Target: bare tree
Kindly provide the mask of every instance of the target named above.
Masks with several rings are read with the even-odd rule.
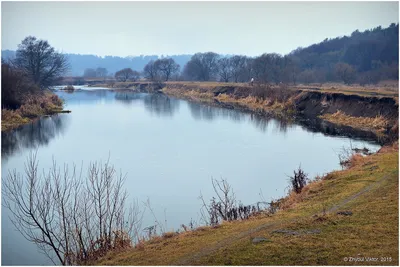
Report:
[[[231,58],[230,59],[231,66],[232,70],[232,77],[233,81],[237,83],[243,75],[245,71],[246,63],[246,57],[244,56],[236,55]],[[244,80],[248,81],[250,79],[248,78]]]
[[[315,75],[315,70],[309,69],[307,69],[299,73],[299,80],[307,84],[312,83],[314,82],[316,78]]]
[[[281,56],[278,54],[272,53],[270,54],[264,54],[254,59],[253,64],[253,69],[257,80],[263,83],[267,83],[274,82],[277,84],[281,81],[282,65],[283,61]]]
[[[217,197],[213,197],[210,201],[210,205],[206,205],[206,204],[202,195],[201,194],[199,198],[203,201],[203,206],[201,210],[203,220],[208,224],[214,225],[218,224],[220,218],[223,220],[229,220],[229,214],[232,209],[235,208],[236,198],[234,193],[232,189],[227,180],[223,179],[219,181],[213,178],[212,179],[212,183],[214,191]],[[208,216],[204,215],[203,209],[206,209]]]
[[[159,69],[155,63],[156,62],[152,60],[146,64],[143,70],[144,77],[152,81],[157,81],[161,78],[158,76],[160,76]]]
[[[108,251],[131,246],[132,236],[138,237],[141,227],[142,213],[135,202],[130,208],[126,207],[127,194],[123,187],[125,176],[116,174],[114,167],[107,161],[104,165],[100,163],[91,163],[87,173],[87,179],[81,179],[81,171],[78,176],[74,165],[71,172],[66,164],[63,169],[59,168],[53,159],[53,165],[49,172],[40,176],[38,172],[38,164],[36,153],[30,155],[25,166],[25,177],[15,171],[9,173],[5,178],[2,189],[3,203],[12,213],[12,222],[25,238],[34,243],[56,264],[57,261],[63,265],[80,265],[85,264],[105,255]]]
[[[286,56],[285,56],[283,60],[284,60],[283,79],[286,82],[292,82],[294,86],[296,84],[298,75],[300,71],[298,64],[300,64],[298,62],[299,60],[293,56],[292,57]]]
[[[235,194],[233,192],[232,188],[227,181],[228,180],[222,179],[219,181],[215,179],[212,179],[212,183],[214,191],[216,194],[218,199],[222,205],[221,211],[220,213],[221,217],[225,220],[227,220],[229,210],[233,208],[235,204],[236,200]]]
[[[135,82],[139,80],[141,75],[140,72],[134,70],[130,78],[131,80]]]
[[[217,74],[218,70],[218,63],[219,55],[213,52],[209,52],[205,53],[197,53],[193,55],[190,61],[185,65],[184,72],[185,76],[192,80],[200,80],[205,81],[214,80]]]
[[[222,220],[227,221],[248,219],[252,215],[256,214],[262,210],[265,210],[273,214],[277,209],[273,206],[273,202],[269,203],[264,201],[255,203],[255,205],[244,205],[239,202],[237,205],[236,197],[232,189],[227,180],[223,179],[219,180],[219,181],[212,178],[212,183],[213,187],[216,197],[212,197],[208,206],[205,202],[201,192],[199,198],[202,202],[202,207],[200,210],[201,215],[201,219],[205,224],[214,226],[218,224]]]
[[[157,70],[162,74],[165,81],[168,81],[172,75],[178,72],[180,66],[171,58],[165,58],[163,59],[159,59],[154,62],[154,65],[156,69]]]
[[[108,73],[107,69],[102,67],[98,67],[95,72],[96,73],[96,77],[100,77],[105,79],[106,78]]]
[[[228,82],[229,82],[232,76],[232,67],[230,58],[226,58],[226,57],[218,60],[218,73],[220,77],[221,81]]]
[[[353,67],[346,63],[337,63],[335,66],[335,71],[337,76],[340,77],[342,81],[346,84],[350,84],[355,80],[356,76],[356,72],[354,68]]]
[[[133,70],[130,68],[125,68],[121,70],[116,72],[115,75],[115,79],[122,82],[125,82],[132,79],[132,80],[136,81],[138,79],[139,75],[139,73],[138,72]]]
[[[92,78],[96,77],[97,74],[95,69],[91,68],[86,68],[84,71],[84,72],[83,76],[87,78]]]
[[[254,76],[254,71],[253,66],[254,58],[250,58],[246,57],[245,59],[244,66],[239,76],[240,77],[239,80],[241,82],[247,82],[251,80]]]
[[[45,88],[51,85],[67,71],[69,66],[66,58],[63,54],[56,52],[54,48],[45,40],[38,40],[36,37],[28,36],[18,45],[18,49],[16,55],[15,63],[19,69],[20,69],[36,84],[41,88]]]
[[[31,93],[35,93],[41,89],[35,85],[25,76],[23,72],[16,68],[12,64],[4,63],[1,66],[1,104],[2,108],[8,108],[15,109],[21,106],[24,101],[24,95]]]

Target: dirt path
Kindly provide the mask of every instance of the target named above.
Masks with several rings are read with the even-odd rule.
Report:
[[[198,252],[193,254],[187,255],[183,257],[171,264],[172,265],[190,265],[203,257],[210,255],[220,249],[234,242],[247,236],[249,236],[253,233],[266,229],[274,230],[274,227],[282,224],[283,223],[288,223],[293,222],[297,220],[302,217],[296,217],[289,220],[282,220],[263,224],[255,228],[247,230],[233,236],[224,239],[220,241],[216,244],[202,249]],[[375,186],[380,184],[389,177],[384,175],[384,177],[362,189],[362,190],[344,199],[329,209],[326,213],[331,213],[336,211],[343,206],[357,198],[361,195],[371,190]]]
[[[330,208],[327,212],[329,213],[334,212],[343,206],[355,199],[359,197],[360,195],[369,191],[375,186],[381,184],[381,183],[389,178],[387,175],[376,181],[363,189],[357,193],[350,196],[346,198],[339,203]]]

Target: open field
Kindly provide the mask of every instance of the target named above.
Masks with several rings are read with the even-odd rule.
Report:
[[[316,265],[398,265],[398,173],[398,143],[390,147],[385,147],[376,154],[365,157],[359,155],[353,156],[350,169],[333,172],[307,185],[300,194],[292,193],[280,202],[281,210],[271,216],[261,215],[245,221],[233,222],[225,222],[217,228],[203,227],[179,234],[169,234],[164,237],[157,237],[134,248],[123,252],[109,254],[94,264],[101,265],[297,265],[301,264]],[[265,238],[265,242],[253,243],[255,237]],[[375,259],[368,261],[368,256]],[[359,261],[355,262],[356,257]]]
[[[348,85],[336,83],[316,84],[310,84],[306,85],[302,84],[294,85],[287,85],[287,88],[295,90],[300,90],[315,91],[331,93],[341,93],[350,95],[373,96],[385,96],[398,98],[399,92],[398,81],[388,81],[375,85],[368,85],[364,86],[356,85]],[[169,81],[164,83],[167,85],[172,84],[177,84],[185,86],[193,86],[205,89],[211,89],[218,86],[231,86],[238,87],[253,88],[247,83],[234,83],[212,82],[199,82],[177,81]],[[101,86],[117,88],[132,88],[136,85],[146,83],[146,81],[130,82],[110,82],[105,83],[101,80],[90,79],[86,81],[91,83],[98,82],[92,86]],[[272,87],[279,87],[279,85],[272,85]]]

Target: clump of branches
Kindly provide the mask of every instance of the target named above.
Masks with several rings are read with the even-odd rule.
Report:
[[[165,221],[164,219],[165,225],[162,224],[157,217],[151,206],[150,199],[148,198],[146,202],[143,202],[144,206],[149,210],[154,219],[155,223],[154,225],[151,225],[143,229],[146,233],[147,231],[147,236],[148,240],[149,240],[158,235],[157,229],[159,229],[161,235],[165,233],[167,228],[166,212],[164,209]]]
[[[25,167],[25,175],[12,171],[4,179],[2,189],[3,203],[12,213],[11,219],[13,223],[25,238],[35,243],[54,263],[58,262],[63,265],[80,265],[87,264],[104,255],[109,251],[131,247],[136,237],[139,242],[139,236],[143,214],[139,208],[137,201],[127,205],[128,194],[123,188],[125,176],[117,173],[108,160],[105,164],[99,163],[91,163],[84,178],[82,178],[82,170],[78,173],[75,167],[69,168],[67,164],[61,169],[54,160],[51,170],[39,176],[37,154],[33,153],[28,157]]]
[[[277,210],[273,208],[271,210],[271,203],[263,202],[258,202],[254,205],[244,205],[240,202],[236,202],[236,197],[231,187],[228,182],[224,179],[218,180],[212,178],[212,183],[213,187],[216,197],[212,197],[209,204],[207,205],[201,193],[199,198],[202,202],[201,215],[202,221],[207,225],[215,226],[216,225],[223,221],[244,220],[249,218],[251,216],[268,209],[268,211],[274,212]]]
[[[292,189],[292,191],[296,192],[297,194],[301,193],[301,192],[305,185],[306,186],[308,180],[309,180],[306,173],[299,167],[297,171],[295,170],[293,176],[290,176],[290,181]]]
[[[23,105],[25,101],[24,96],[28,95],[37,94],[40,92],[40,88],[30,81],[26,74],[24,72],[13,65],[11,61],[7,63],[2,63],[1,66],[1,99],[2,97],[1,106],[3,108],[12,109],[16,109]]]
[[[339,163],[342,168],[342,169],[347,168],[351,165],[351,159],[355,153],[352,148],[348,148],[342,147],[342,148],[338,155],[339,161]]]
[[[368,155],[372,154],[371,153],[368,148],[365,147],[361,148],[353,148],[353,147],[350,142],[350,146],[349,148],[343,147],[342,148],[338,155],[339,159],[339,163],[343,170],[351,167],[354,166],[356,161],[364,156]]]
[[[270,91],[271,87],[267,85],[257,85],[252,88],[252,90],[251,95],[262,100],[264,100],[270,96]]]
[[[353,147],[352,143],[350,141],[350,146],[348,147],[342,147],[338,154],[339,162],[342,168],[343,169],[347,168],[352,167],[355,160],[363,155],[370,155],[371,153],[368,148],[365,147],[361,148]]]

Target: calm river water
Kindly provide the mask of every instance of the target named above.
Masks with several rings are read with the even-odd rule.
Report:
[[[22,173],[27,155],[37,148],[40,169],[49,169],[53,158],[61,165],[65,163],[86,167],[90,161],[99,160],[105,161],[109,156],[116,169],[128,174],[125,186],[131,198],[138,199],[140,204],[150,198],[152,208],[160,221],[166,222],[168,230],[177,230],[182,223],[187,224],[192,220],[199,222],[201,202],[198,198],[201,192],[207,200],[213,196],[211,178],[226,178],[235,191],[237,199],[246,204],[252,204],[261,200],[260,192],[267,201],[283,196],[288,185],[288,178],[299,165],[312,177],[340,168],[338,154],[342,148],[352,146],[365,147],[375,151],[380,147],[371,143],[340,137],[333,137],[311,132],[299,125],[289,125],[274,119],[267,119],[233,110],[212,107],[173,98],[158,94],[117,93],[105,90],[84,90],[71,93],[57,92],[66,102],[66,106],[72,113],[45,118],[7,134],[2,134],[2,177],[6,176],[9,170],[16,169]],[[2,207],[2,265],[46,265],[51,263],[45,256],[39,253],[35,246],[27,241],[15,230],[8,217],[9,212]],[[154,225],[154,218],[147,212],[142,223],[144,227]]]

